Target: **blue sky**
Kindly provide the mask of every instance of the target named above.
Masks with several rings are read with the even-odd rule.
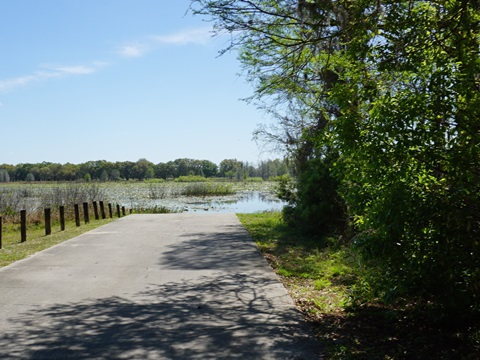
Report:
[[[162,1],[157,0],[0,0],[0,51],[1,55],[0,78],[0,163],[16,164],[41,162],[80,163],[91,160],[132,161],[145,158],[155,163],[181,158],[206,159],[218,163],[224,159],[236,158],[243,161],[255,162],[277,156],[263,151],[251,138],[257,124],[267,122],[267,117],[253,106],[239,100],[252,94],[252,89],[239,74],[241,70],[235,52],[218,57],[218,51],[225,47],[228,37],[212,39],[210,35],[211,24],[186,12],[190,4],[189,0]]]

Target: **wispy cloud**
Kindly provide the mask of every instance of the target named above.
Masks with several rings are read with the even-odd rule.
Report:
[[[12,91],[18,88],[26,86],[31,83],[37,82],[48,79],[59,75],[54,73],[40,72],[33,73],[35,74],[22,76],[3,80],[0,80],[0,93],[4,93]]]
[[[212,40],[212,27],[203,27],[199,28],[187,29],[169,34],[161,35],[154,35],[146,38],[146,40],[126,44],[117,48],[117,55],[122,57],[131,58],[138,58],[146,55],[160,45],[187,45],[191,44],[198,45],[208,45]],[[31,74],[0,80],[0,93],[6,93],[27,86],[32,83],[45,81],[52,78],[59,78],[69,76],[76,76],[92,74],[98,71],[109,63],[101,62],[94,62],[89,64],[75,65],[47,65],[39,66],[39,69]]]
[[[83,75],[92,74],[108,64],[104,62],[95,62],[88,65],[61,66],[45,65],[40,67],[43,70],[39,70],[30,75],[26,75],[8,79],[0,80],[0,93],[5,93],[10,92],[18,88],[24,87],[32,83],[44,81],[53,78],[58,78],[70,75]]]
[[[104,63],[96,63],[92,65],[86,65],[64,66],[59,66],[49,67],[53,72],[58,74],[59,75],[84,75],[91,74],[99,70],[99,68],[103,66]]]
[[[208,44],[212,38],[212,27],[201,27],[203,28],[188,29],[182,30],[174,33],[162,35],[152,35],[140,42],[130,43],[118,47],[117,52],[121,57],[132,58],[139,58],[146,55],[160,45],[187,45],[189,44],[204,45]]]
[[[148,52],[149,48],[147,45],[141,44],[129,44],[120,47],[118,52],[121,56],[131,58],[135,58],[144,56],[147,52]]]
[[[156,35],[151,37],[153,41],[157,43],[166,44],[183,45],[192,44],[204,45],[212,41],[212,27],[201,27],[203,28],[189,29],[180,31],[175,33],[164,35]]]

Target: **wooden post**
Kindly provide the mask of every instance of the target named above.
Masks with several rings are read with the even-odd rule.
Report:
[[[46,236],[51,235],[51,209],[49,208],[45,208],[44,210],[45,228],[45,234]]]
[[[109,214],[110,218],[113,218],[112,204],[110,203],[108,203]]]
[[[93,205],[94,211],[95,220],[99,220],[99,215],[97,203],[96,201],[93,201]]]
[[[2,248],[2,218],[0,215],[0,251]]]
[[[100,207],[100,211],[102,218],[102,219],[106,219],[106,217],[104,203],[105,202],[101,201],[99,203]]]
[[[27,239],[27,233],[26,214],[26,210],[21,210],[20,215],[21,213],[21,241],[22,243],[26,241]]]
[[[65,229],[65,210],[64,206],[60,206],[59,208],[60,216],[60,227],[61,231],[64,231]]]
[[[84,220],[85,224],[89,223],[89,215],[88,202],[84,202],[83,205],[84,216]]]
[[[117,217],[120,218],[121,217],[120,212],[120,205],[118,204],[116,205],[117,213]]]
[[[126,214],[125,206],[122,206],[122,216],[125,216]]]
[[[78,227],[80,226],[80,221],[79,206],[78,204],[74,204],[75,218],[77,228]]]

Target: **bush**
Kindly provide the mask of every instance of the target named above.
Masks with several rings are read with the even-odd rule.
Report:
[[[304,233],[316,235],[344,234],[347,228],[348,222],[345,203],[338,192],[338,183],[330,173],[328,160],[315,158],[307,161],[303,166],[296,183],[288,177],[281,177],[278,188],[279,197],[290,204],[283,209],[284,220],[291,226],[299,227]]]
[[[220,196],[231,195],[235,193],[232,187],[226,184],[203,183],[205,184],[194,184],[187,186],[181,191],[181,195],[190,196],[198,196],[202,197],[211,196]]]

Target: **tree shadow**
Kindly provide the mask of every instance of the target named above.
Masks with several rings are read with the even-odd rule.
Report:
[[[163,266],[169,269],[198,270],[203,270],[210,269],[235,271],[246,270],[253,270],[268,267],[267,263],[250,237],[244,228],[239,226],[223,226],[219,232],[200,233],[190,233],[181,235],[182,241],[174,244],[168,245],[159,260],[159,265]]]
[[[0,358],[11,359],[283,359],[322,359],[321,350],[307,323],[303,321],[301,313],[292,306],[292,301],[241,225],[218,225],[213,232],[203,231],[200,225],[196,233],[182,231],[182,221],[178,220],[171,229],[160,224],[148,233],[142,247],[131,249],[143,256],[145,264],[132,270],[142,276],[129,278],[137,282],[134,287],[109,288],[103,293],[112,295],[62,303],[61,300],[34,308],[15,302],[16,311],[0,323]],[[68,287],[85,286],[85,277],[69,278]],[[115,235],[106,234],[98,251],[108,248],[107,244],[116,241]],[[147,280],[143,269],[155,264],[155,269]],[[95,253],[99,257],[107,257],[106,263],[114,263],[106,253]],[[135,230],[124,229],[128,238]],[[37,263],[48,258],[37,257]],[[100,266],[93,271],[101,271]],[[173,276],[165,281],[165,276]],[[95,236],[95,242],[101,241]]]
[[[240,274],[224,275],[204,276],[194,281],[171,282],[131,296],[121,297],[116,296],[100,299],[88,299],[81,302],[53,305],[26,311],[9,319],[9,330],[0,334],[0,357],[16,359],[172,359],[321,359],[318,344],[307,335],[308,331],[299,322],[299,314],[290,307],[280,305],[268,295],[268,289],[275,285],[271,281]]]

